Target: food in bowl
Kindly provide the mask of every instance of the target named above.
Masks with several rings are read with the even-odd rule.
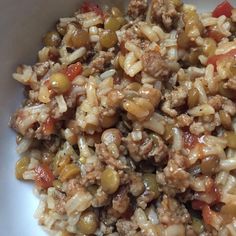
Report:
[[[235,235],[236,197],[236,122],[236,59],[236,11],[228,1],[224,1],[211,12],[199,14],[194,6],[182,3],[181,0],[152,0],[150,4],[143,0],[130,0],[126,16],[116,7],[102,9],[94,3],[85,2],[73,16],[60,19],[54,30],[47,33],[43,38],[44,47],[38,52],[38,62],[32,66],[20,65],[13,77],[25,86],[25,101],[12,117],[10,124],[17,133],[17,150],[21,157],[16,165],[16,177],[20,180],[34,181],[40,203],[35,215],[41,225],[55,235],[65,236],[72,235],[166,235]]]

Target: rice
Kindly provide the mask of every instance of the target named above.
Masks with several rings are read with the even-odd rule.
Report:
[[[140,22],[140,27],[141,31],[151,42],[155,42],[159,41],[159,38],[156,32],[147,24],[143,22]]]
[[[18,145],[16,149],[16,150],[18,154],[22,154],[28,150],[32,143],[32,140],[30,139],[23,138],[25,139],[22,139],[20,143]]]
[[[235,8],[230,18],[224,15],[216,16],[215,12],[199,14],[195,6],[182,3],[178,1],[150,1],[130,0],[127,14],[123,14],[118,8],[105,6],[102,9],[94,3],[85,2],[75,14],[69,17],[59,19],[55,29],[46,34],[43,40],[44,45],[38,53],[38,60],[35,65],[20,65],[12,77],[25,86],[25,100],[11,118],[10,125],[17,133],[17,151],[21,157],[16,164],[16,177],[20,180],[27,180],[35,183],[35,192],[40,201],[35,216],[42,227],[51,235],[84,235],[109,236],[127,235],[132,236],[213,235],[226,236],[235,233],[236,171],[236,147],[235,62],[233,54],[236,48],[235,35]]]
[[[114,69],[112,69],[107,71],[106,71],[99,76],[101,77],[99,78],[104,79],[114,76],[116,72]]]
[[[76,50],[72,53],[71,54],[67,54],[67,55],[61,58],[61,61],[62,63],[67,65],[72,63],[73,62],[84,56],[86,52],[86,48],[84,47],[82,47]]]
[[[195,117],[196,116],[202,116],[211,115],[215,113],[215,111],[213,107],[207,104],[202,104],[204,105],[200,105],[188,111],[189,114]]]
[[[142,55],[142,50],[137,46],[133,43],[129,41],[125,43],[125,48],[131,52],[133,52],[135,54],[136,58],[140,59]]]
[[[82,212],[88,208],[91,204],[92,197],[90,193],[82,192],[84,191],[80,191],[76,194],[66,202],[66,204],[65,208],[67,212],[68,215],[70,215],[76,211],[81,212]]]
[[[67,111],[67,105],[63,96],[64,95],[58,95],[60,96],[56,96],[55,98],[58,104],[60,114],[61,113],[63,113]]]

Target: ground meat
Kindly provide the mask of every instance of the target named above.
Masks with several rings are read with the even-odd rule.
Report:
[[[116,226],[118,232],[120,236],[134,236],[138,233],[137,232],[138,227],[134,222],[122,219],[121,219],[117,221]]]
[[[180,224],[180,223],[185,224],[190,223],[191,219],[190,214],[189,214],[187,209],[183,205],[179,203],[173,198],[167,197],[169,196],[164,195],[161,203],[159,208],[157,209],[160,222],[165,225]]]
[[[115,196],[112,201],[112,205],[113,209],[121,214],[126,213],[124,212],[128,209],[130,202],[130,198],[128,196],[128,191],[127,187],[121,187]]]
[[[186,114],[183,114],[177,117],[177,123],[180,128],[185,127],[189,127],[193,121],[193,117],[190,117],[190,116]]]
[[[49,65],[53,63],[49,61],[45,61],[47,62],[37,63],[35,64],[33,68],[34,71],[36,72],[37,76],[42,77],[47,73],[50,68],[51,65]]]
[[[208,99],[210,100],[208,101],[209,105],[210,105],[217,111],[221,110],[222,109],[226,112],[230,114],[232,116],[236,114],[236,107],[235,103],[234,103],[229,99],[225,97],[218,95],[215,96]]]
[[[54,135],[52,135],[51,137],[50,135],[50,140],[45,140],[41,141],[41,145],[45,147],[52,153],[53,153],[57,152],[61,145],[61,141],[60,138]]]
[[[90,164],[84,165],[84,170],[85,172],[80,180],[80,184],[84,186],[89,186],[87,185],[95,184],[98,179],[100,179],[102,170],[102,166],[100,162],[97,162],[95,166]]]
[[[171,108],[171,102],[170,100],[166,100],[163,104],[161,108],[161,109],[165,114],[169,115],[169,116],[174,118],[175,117],[179,114],[178,113],[175,109]]]
[[[125,163],[123,163],[118,157],[118,159],[112,155],[113,154],[109,152],[106,145],[102,143],[100,144],[95,145],[96,149],[96,152],[100,161],[108,165],[112,166],[116,169],[125,169],[126,167]]]
[[[225,85],[227,89],[228,88],[234,90],[236,90],[236,78],[234,77],[235,78],[230,78]]]
[[[205,130],[202,123],[200,122],[193,122],[190,127],[190,129],[189,127],[191,133],[196,135],[198,136],[204,133],[205,131]]]
[[[223,100],[224,100],[222,96],[218,95],[217,95],[215,96],[214,96],[210,98],[209,99],[208,104],[212,106],[216,111],[218,111],[222,108]]]
[[[232,116],[234,116],[236,113],[236,104],[230,100],[226,98],[224,98],[224,102],[222,106],[223,110],[228,113]]]
[[[155,143],[153,139],[148,136],[146,132],[142,132],[142,140],[140,141],[135,141],[132,139],[132,135],[130,134],[124,139],[126,147],[128,148],[129,154],[132,159],[137,162],[141,161],[142,160],[153,159],[157,162],[164,160],[168,153],[168,149],[167,147],[159,136],[156,136]]]
[[[80,190],[81,188],[81,186],[78,179],[73,179],[69,180],[69,181],[66,187],[66,191],[65,191],[68,197],[69,198],[74,195],[75,195],[79,188]]]
[[[137,19],[135,18],[140,17],[144,18],[145,13],[147,9],[147,0],[132,0],[129,2],[128,9],[128,15],[133,19]]]
[[[98,208],[96,207],[101,207],[106,205],[109,204],[109,198],[108,194],[107,194],[103,191],[101,187],[99,189],[98,187],[96,194],[95,194],[93,199],[92,202],[92,206]]]
[[[170,71],[165,61],[158,52],[154,51],[146,51],[141,58],[142,64],[143,64],[144,72],[145,72],[155,78],[158,77],[167,77],[165,76],[169,75]]]
[[[174,109],[182,106],[186,104],[186,100],[188,96],[188,92],[186,88],[184,87],[179,86],[174,90],[169,93],[166,93],[164,97],[165,97],[165,102],[163,103],[162,110],[164,112],[170,116],[172,117],[176,117],[178,113],[176,109]]]
[[[129,184],[131,194],[136,197],[143,193],[144,189],[144,185],[141,174],[133,172],[131,172],[129,177],[131,182],[130,185]]]
[[[114,57],[114,53],[107,51],[108,52],[103,51],[99,51],[98,57],[97,55],[91,62],[89,66],[93,69],[94,69],[95,72],[103,72],[107,66],[111,63],[111,61]]]
[[[55,207],[55,211],[60,214],[62,215],[62,214],[66,213],[65,208],[66,200],[66,196],[65,194],[58,191],[55,191],[55,203],[56,201]]]
[[[172,1],[168,0],[153,0],[152,13],[152,18],[156,23],[161,24],[165,27],[165,29],[169,31],[170,30],[172,29],[174,25],[177,25],[179,15]]]
[[[170,152],[169,155],[169,160],[167,166],[165,167],[163,172],[157,172],[157,182],[161,184],[164,192],[168,193],[168,195],[172,195],[176,193],[180,193],[186,191],[186,190],[189,186],[190,182],[190,174],[185,170],[188,166],[189,165],[188,160],[186,157],[176,152]]]
[[[174,90],[170,93],[171,106],[174,107],[172,108],[179,107],[185,104],[187,96],[188,96],[188,92],[186,88],[179,86],[180,87],[176,87],[178,88]]]
[[[137,206],[138,206],[143,209],[144,209],[148,206],[146,205],[153,200],[155,196],[155,193],[151,191],[146,190],[148,191],[146,191],[141,195],[137,198]]]

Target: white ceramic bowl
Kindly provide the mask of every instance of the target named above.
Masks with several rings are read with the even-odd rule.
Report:
[[[51,29],[58,18],[64,16],[68,16],[78,9],[79,5],[82,1],[78,0],[72,0],[68,1],[62,0],[22,0],[18,1],[14,0],[1,0],[0,3],[0,94],[0,166],[0,235],[3,236],[42,236],[46,234],[38,225],[36,220],[33,217],[38,201],[32,192],[32,185],[17,181],[14,176],[14,167],[18,157],[15,151],[16,146],[15,141],[15,134],[8,127],[8,123],[10,115],[21,103],[23,89],[11,76],[18,64],[24,63],[32,64],[35,60],[37,53],[41,46],[41,38],[44,33]],[[202,11],[207,11],[212,9],[221,1],[215,0],[186,0],[186,2],[195,4]],[[129,0],[121,0],[111,1],[107,0],[102,2],[110,3],[120,6]],[[236,7],[236,0],[231,1]],[[101,1],[95,1],[99,4]]]

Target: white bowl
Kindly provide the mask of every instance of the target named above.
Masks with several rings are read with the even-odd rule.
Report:
[[[15,133],[8,128],[8,123],[10,115],[20,104],[23,97],[22,94],[23,88],[17,82],[12,79],[11,75],[14,71],[17,65],[22,63],[31,64],[35,61],[37,53],[41,46],[40,42],[43,34],[52,28],[59,17],[68,16],[78,9],[80,1],[76,0],[64,1],[66,0],[22,0],[18,1],[14,0],[1,0],[0,3],[0,67],[0,116],[1,120],[0,127],[0,235],[3,236],[7,235],[12,236],[41,236],[46,235],[33,217],[38,201],[32,192],[32,185],[17,181],[14,176],[15,163],[18,158],[15,150],[16,146],[15,141]],[[202,11],[212,10],[220,1],[212,0],[191,0],[186,2],[195,4]],[[116,0],[114,5],[119,6],[128,1]],[[103,2],[114,4],[114,2],[108,0]],[[236,0],[231,1],[236,7]],[[102,1],[95,1],[98,3]]]

